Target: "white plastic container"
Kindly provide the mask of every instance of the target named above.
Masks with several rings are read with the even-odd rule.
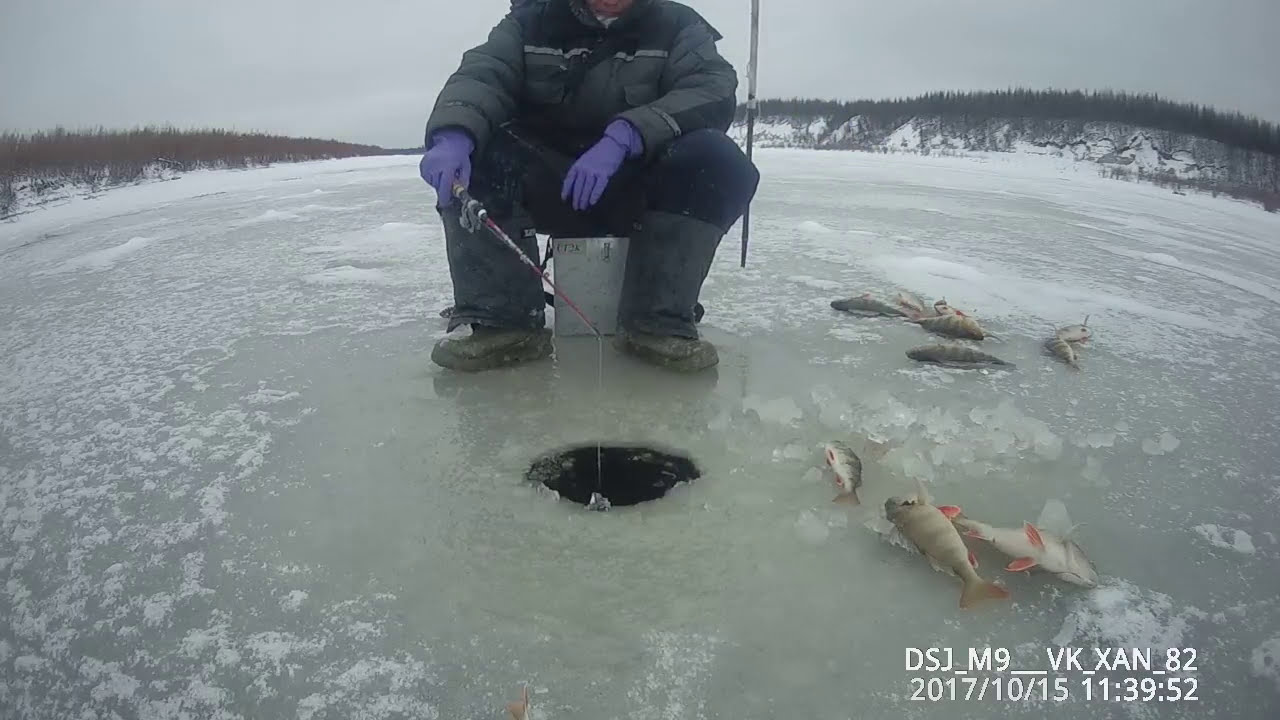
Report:
[[[621,236],[578,238],[552,238],[551,276],[558,288],[582,310],[603,335],[614,335],[617,329],[617,315],[630,238]],[[560,297],[554,296],[554,335],[559,336],[592,335],[591,330]]]

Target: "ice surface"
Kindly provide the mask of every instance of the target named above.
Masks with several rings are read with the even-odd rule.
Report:
[[[539,717],[988,717],[991,704],[913,704],[900,662],[904,646],[1031,647],[1022,665],[1043,669],[1046,645],[1176,644],[1204,649],[1200,705],[1165,706],[1163,717],[1276,717],[1280,696],[1265,670],[1276,637],[1277,371],[1280,218],[1228,199],[1188,196],[1044,165],[848,153],[763,150],[747,268],[740,268],[731,230],[701,298],[708,311],[700,329],[721,351],[716,373],[689,378],[642,367],[604,347],[605,389],[597,396],[595,341],[560,338],[554,360],[517,371],[455,377],[429,364],[430,346],[445,330],[437,311],[452,302],[442,234],[414,156],[318,162],[241,172],[195,173],[34,212],[0,227],[0,705],[20,717],[403,718],[496,717],[527,681]],[[982,571],[1009,584],[1014,602],[960,612],[955,581],[871,532],[889,495],[911,492],[919,478],[934,497],[998,525],[1015,527],[1061,500],[1105,583],[1093,592],[1003,570],[996,557],[982,554]],[[529,461],[546,450],[597,439],[646,443],[687,451],[703,476],[652,505],[587,514],[521,482]],[[904,350],[937,339],[903,321],[834,312],[830,300],[869,289],[890,296],[900,288],[971,311],[998,336],[980,346],[1018,365],[1010,373],[928,368],[911,363]],[[861,507],[839,505],[819,447],[832,438],[849,442],[865,464]],[[1039,355],[1039,340],[1088,314],[1096,336],[1076,372]],[[1012,718],[1131,717],[1132,708],[1051,704],[1001,707]]]
[[[1194,607],[1179,607],[1170,596],[1138,587],[1123,579],[1114,579],[1086,592],[1071,603],[1071,610],[1058,633],[1051,642],[1056,645],[1141,648],[1163,649],[1186,646],[1194,622],[1204,619],[1204,613]]]

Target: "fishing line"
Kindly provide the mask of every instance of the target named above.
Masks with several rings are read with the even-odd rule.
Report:
[[[464,218],[469,215],[477,220],[496,237],[517,254],[521,261],[552,288],[553,292],[565,302],[587,326],[595,337],[597,344],[597,388],[596,399],[597,433],[602,426],[603,401],[603,337],[594,322],[565,294],[558,287],[543,268],[531,259],[501,228],[489,215],[487,209],[470,195],[464,186],[455,180],[452,186],[452,195],[463,203],[462,213]],[[601,441],[597,440],[597,494],[602,489],[602,454]],[[464,229],[469,229],[464,222]]]

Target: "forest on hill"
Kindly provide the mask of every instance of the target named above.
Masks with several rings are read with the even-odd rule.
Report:
[[[941,91],[908,98],[845,101],[813,98],[759,99],[758,115],[762,117],[782,116],[800,119],[825,117],[835,126],[857,115],[877,120],[923,115],[953,118],[970,118],[977,121],[999,118],[1025,118],[1123,123],[1214,140],[1230,147],[1280,156],[1280,126],[1239,112],[1226,112],[1202,105],[1165,100],[1156,94],[1139,94],[1116,91],[1080,91],[1010,89],[998,91]],[[745,103],[738,106],[738,119],[745,117]]]
[[[92,191],[174,173],[206,168],[243,168],[279,163],[386,154],[383,148],[327,139],[290,137],[261,133],[243,133],[218,129],[179,129],[171,127],[145,127],[126,130],[69,130],[62,128],[28,134],[0,133],[0,220],[16,211],[21,196],[37,204],[43,197],[71,186]]]

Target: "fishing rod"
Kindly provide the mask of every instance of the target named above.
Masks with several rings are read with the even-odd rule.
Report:
[[[751,4],[750,29],[750,50],[748,68],[748,96],[746,106],[747,129],[746,136],[746,155],[749,162],[752,158],[754,121],[758,106],[758,101],[756,96],[758,53],[759,19],[759,0],[752,0]],[[750,204],[748,203],[742,218],[742,229],[740,267],[745,267],[747,252],[750,215]]]
[[[463,185],[455,180],[452,186],[452,195],[464,204],[462,210],[464,216],[469,214],[479,220],[488,230],[508,247],[517,253],[522,262],[550,286],[557,296],[565,302],[590,329],[597,338],[603,337],[595,324],[586,315],[582,310],[559,289],[543,269],[528,256],[492,219],[482,204],[471,196]]]

